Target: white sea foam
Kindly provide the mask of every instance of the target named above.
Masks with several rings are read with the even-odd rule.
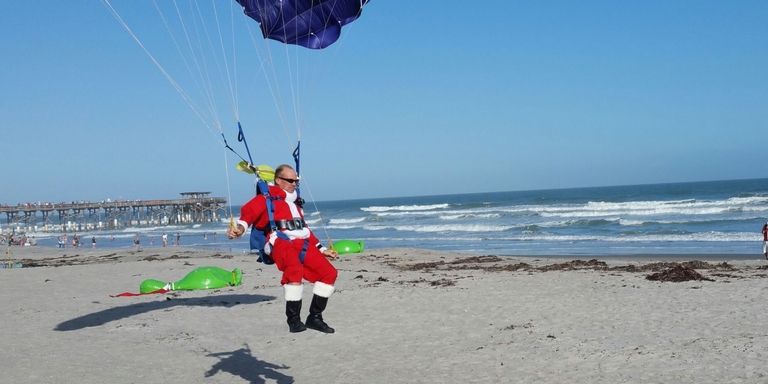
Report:
[[[325,229],[334,230],[342,230],[357,229],[362,228],[364,227],[358,225],[340,224],[329,224],[324,227]]]
[[[398,217],[417,216],[421,217],[430,216],[455,215],[478,215],[478,217],[485,217],[481,215],[496,215],[500,216],[506,211],[505,208],[492,208],[474,208],[438,210],[427,210],[405,211],[399,211],[369,212],[369,213],[378,217]]]
[[[686,234],[640,234],[628,236],[581,235],[534,234],[536,233],[515,235],[500,237],[495,237],[491,240],[504,241],[549,241],[553,242],[584,241],[623,242],[754,242],[760,240],[762,235],[758,233],[742,232],[729,233],[725,232],[709,231],[711,232],[705,232]]]
[[[498,218],[502,215],[498,213],[485,213],[481,214],[473,213],[456,213],[454,214],[445,215],[441,215],[438,217],[442,220],[448,220],[471,219],[487,219]]]
[[[402,211],[420,211],[442,209],[448,208],[449,204],[445,203],[440,204],[420,205],[410,205],[388,206],[375,206],[359,208],[363,211],[368,212]]]
[[[359,223],[364,221],[367,219],[364,217],[357,217],[359,218],[339,219],[332,219],[329,221],[329,225],[337,225],[350,224]]]
[[[647,222],[640,220],[620,219],[618,221],[620,225],[625,226],[639,226],[644,224]]]
[[[768,197],[750,197],[748,198],[730,198],[723,200],[713,200],[709,201],[688,199],[689,200],[649,201],[610,202],[598,202],[592,201],[585,204],[522,206],[508,208],[510,212],[527,210],[543,217],[575,217],[592,218],[608,216],[628,216],[683,215],[694,216],[728,214],[741,211],[760,212],[768,212]]]
[[[405,236],[377,237],[376,240],[391,241],[428,241],[451,242],[474,242],[479,240],[490,241],[516,241],[527,242],[531,241],[556,242],[575,242],[590,241],[620,243],[641,242],[755,242],[757,238],[763,235],[746,232],[729,233],[721,232],[706,232],[706,233],[650,235],[637,235],[616,237],[600,235],[567,235],[545,234],[519,234],[489,237],[480,239],[476,236],[459,234],[447,237],[443,236],[425,236],[413,237]]]
[[[435,211],[416,211],[412,212],[408,211],[402,211],[398,212],[369,212],[373,215],[379,217],[398,217],[419,216],[421,217],[426,216],[433,216],[440,213]]]
[[[141,227],[127,227],[121,230],[121,232],[135,234],[133,233],[138,233],[155,232],[162,231],[166,232],[183,230],[186,229],[184,226],[172,225],[166,226]]]
[[[393,226],[379,225],[364,226],[363,228],[367,230],[387,230],[385,229],[400,231],[427,232],[499,232],[509,230],[515,228],[514,226],[500,226],[476,224],[464,224],[462,225],[397,225]]]

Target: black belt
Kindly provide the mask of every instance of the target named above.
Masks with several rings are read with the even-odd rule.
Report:
[[[303,229],[306,225],[305,221],[300,218],[289,220],[279,220],[274,223],[277,225],[278,230],[292,230]]]

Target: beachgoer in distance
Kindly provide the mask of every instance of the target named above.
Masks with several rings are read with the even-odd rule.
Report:
[[[764,256],[768,261],[768,222],[766,222],[762,228],[762,233],[764,238],[763,241],[763,252]]]
[[[96,246],[96,240],[95,236],[92,236],[91,242],[92,244],[92,248],[95,248]]]
[[[166,233],[163,233],[162,236],[162,247],[167,247],[168,243],[168,237]]]
[[[286,314],[290,332],[300,332],[309,328],[328,333],[334,333],[334,329],[324,322],[322,314],[326,307],[328,299],[333,293],[338,272],[326,258],[335,259],[339,256],[335,251],[324,247],[306,225],[303,218],[303,210],[297,199],[296,187],[299,180],[295,170],[291,166],[283,164],[277,167],[275,174],[275,185],[269,185],[269,193],[273,201],[273,218],[280,232],[286,236],[288,240],[271,231],[267,235],[267,242],[264,247],[265,252],[273,259],[278,269],[283,272],[281,280],[286,300]],[[267,228],[269,220],[265,195],[260,194],[242,206],[240,218],[235,226],[229,228],[227,234],[230,239],[242,236],[248,227]],[[301,322],[300,313],[302,304],[303,280],[305,279],[314,284],[313,297],[305,323]]]

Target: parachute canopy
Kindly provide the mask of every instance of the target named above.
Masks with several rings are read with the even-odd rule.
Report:
[[[290,44],[294,44],[313,49],[322,49],[332,44],[340,37],[341,27],[355,20],[360,16],[363,6],[370,0],[236,0],[244,9],[245,14],[260,23],[262,33],[264,37]]]

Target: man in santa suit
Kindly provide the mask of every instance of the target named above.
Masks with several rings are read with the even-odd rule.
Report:
[[[269,231],[264,251],[271,256],[279,270],[283,273],[281,283],[284,288],[286,303],[286,314],[290,332],[300,332],[309,328],[328,333],[334,333],[334,329],[327,325],[322,318],[322,313],[326,307],[328,299],[333,293],[338,272],[328,259],[336,259],[338,255],[334,250],[325,248],[305,224],[301,204],[297,200],[298,175],[291,166],[282,164],[275,171],[275,184],[268,187],[273,206],[273,217],[278,231],[270,231],[267,201],[264,195],[258,195],[241,208],[241,215],[236,225],[228,229],[228,237],[232,239],[243,235],[248,227],[265,228]],[[302,304],[303,278],[313,283],[313,297],[306,322],[301,323],[300,312]]]

